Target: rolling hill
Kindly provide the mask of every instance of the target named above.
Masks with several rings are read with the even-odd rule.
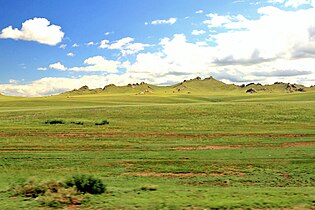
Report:
[[[166,86],[159,86],[148,84],[144,82],[132,84],[129,84],[125,86],[117,86],[113,84],[106,85],[104,88],[91,89],[90,90],[88,86],[84,86],[78,89],[63,93],[61,95],[75,95],[98,94],[128,94],[135,95],[168,94],[188,94],[205,95],[222,94],[245,93],[285,93],[304,92],[315,91],[315,87],[306,87],[302,85],[279,82],[277,82],[271,85],[266,85],[251,83],[238,86],[233,84],[227,84],[223,82],[210,77],[203,79],[198,77],[189,80],[185,80],[182,82],[174,85]]]

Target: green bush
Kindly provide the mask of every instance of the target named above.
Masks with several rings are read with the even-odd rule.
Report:
[[[146,191],[155,191],[159,188],[158,187],[157,185],[145,185],[141,187],[141,190]]]
[[[95,123],[95,125],[106,125],[110,123],[106,120],[103,120],[99,123]]]
[[[40,182],[34,178],[32,178],[27,181],[19,184],[11,188],[11,190],[15,196],[22,196],[36,199],[40,204],[44,206],[55,207],[61,207],[67,205],[79,205],[86,201],[89,197],[81,193],[75,186],[71,187],[67,186],[64,182],[61,182],[56,180],[52,180],[44,181]]]
[[[65,122],[61,120],[48,120],[44,123],[47,124],[65,124]]]
[[[77,122],[71,122],[71,124],[82,125],[84,125],[84,122],[79,121]]]
[[[46,191],[46,187],[39,183],[37,181],[35,178],[31,178],[24,183],[18,185],[12,188],[14,195],[20,195],[22,196],[35,198],[39,196],[44,194]]]
[[[37,200],[44,206],[55,207],[61,207],[65,205],[81,205],[86,199],[87,198],[75,189],[73,188],[61,188],[57,191],[59,192],[54,192],[50,191],[46,192],[44,196],[39,196]]]
[[[105,192],[106,188],[106,187],[101,180],[92,176],[88,175],[75,175],[65,182],[67,186],[72,187],[76,187],[78,191],[85,194],[85,193],[96,194],[101,194]]]

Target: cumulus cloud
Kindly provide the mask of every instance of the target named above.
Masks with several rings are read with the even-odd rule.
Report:
[[[170,76],[175,83],[179,79],[183,78],[188,75],[198,75],[207,74],[208,72],[211,59],[210,55],[212,50],[210,47],[206,47],[191,43],[188,42],[185,35],[181,34],[176,34],[172,39],[166,38],[162,39],[159,45],[163,48],[160,52],[152,53],[142,53],[138,54],[136,58],[136,62],[132,64],[127,68],[127,72],[130,73],[140,75],[145,75],[149,78],[152,78],[156,82],[159,78],[161,79],[166,77],[171,82]]]
[[[314,8],[304,10],[292,11],[284,11],[274,7],[269,6],[267,7],[258,8],[258,12],[261,16],[260,19],[243,21],[239,26],[242,30],[232,30],[214,35],[212,37],[217,45],[217,54],[216,63],[223,65],[228,65],[240,63],[253,64],[283,58],[289,59],[307,54],[312,54],[314,51],[315,43],[312,39],[312,29],[314,25],[315,17],[315,13]],[[232,22],[224,26],[228,29],[233,29],[241,22]]]
[[[6,84],[0,85],[0,91],[4,94],[8,95],[21,96],[39,96],[52,95],[78,88],[84,85],[89,85],[89,87],[94,88],[102,87],[106,84],[107,80],[104,76],[91,75],[93,76],[86,76],[75,78],[64,78],[48,77],[38,80],[32,82],[32,83],[20,85],[18,84]]]
[[[71,52],[66,54],[68,55],[66,56],[73,57],[75,56],[75,54]]]
[[[40,67],[38,68],[37,69],[37,70],[42,71],[46,71],[48,69],[45,67]]]
[[[68,69],[72,71],[89,72],[97,72],[95,71],[107,72],[116,73],[120,64],[120,62],[111,60],[107,60],[107,59],[101,56],[95,56],[87,59],[83,62],[88,66],[74,67]]]
[[[282,9],[271,6],[258,8],[257,12],[258,18],[247,18],[242,15],[228,15],[222,16],[218,14],[208,15],[208,22],[203,22],[208,26],[210,31],[218,29],[216,33],[211,32],[207,39],[193,42],[183,34],[176,34],[171,37],[164,37],[154,50],[141,52],[146,46],[140,43],[136,46],[133,38],[129,37],[114,41],[104,40],[100,43],[99,48],[118,50],[123,54],[136,54],[133,63],[123,57],[121,62],[107,59],[101,56],[96,56],[86,59],[83,66],[75,67],[66,67],[59,62],[52,64],[55,69],[72,71],[91,72],[97,71],[109,73],[105,76],[96,76],[86,85],[93,84],[93,81],[101,87],[112,82],[119,85],[143,81],[153,84],[173,84],[180,81],[198,76],[205,77],[212,75],[216,78],[229,83],[244,83],[248,82],[271,83],[278,81],[297,83],[302,81],[304,85],[314,85],[315,77],[315,7],[292,10]],[[34,83],[21,86],[14,84],[9,84],[5,86],[0,86],[0,91],[6,90],[20,94],[28,94],[28,90],[32,95],[62,91],[61,85],[43,87],[42,82],[36,81]],[[87,81],[80,78],[76,78],[72,80],[65,80],[77,85],[70,89],[77,88],[84,84],[75,81]],[[29,88],[39,89],[36,93]],[[124,70],[117,74],[120,69]],[[50,80],[55,82],[58,80]]]
[[[74,67],[67,67],[60,62],[57,62],[49,65],[49,68],[54,70],[65,71],[87,72],[101,72],[116,73],[118,72],[118,68],[122,65],[119,61],[109,60],[102,56],[93,56],[95,57],[90,57],[84,60],[84,66]],[[47,68],[38,68],[38,70],[47,70]]]
[[[64,71],[68,69],[64,66],[64,65],[59,62],[51,64],[49,66],[50,70],[51,69]]]
[[[198,10],[197,9],[196,14],[201,14],[205,11],[201,10]]]
[[[49,45],[54,46],[61,42],[64,36],[64,32],[61,31],[61,27],[56,25],[51,25],[49,20],[48,20],[44,18],[33,18],[35,19],[30,19],[25,21],[22,25],[22,29],[13,28],[12,26],[8,26],[7,28],[2,29],[2,30],[0,34],[0,38],[7,39],[23,40],[30,41],[35,41],[40,43]]]
[[[208,19],[202,22],[206,25],[211,29],[221,27],[230,28],[228,29],[239,28],[237,29],[242,28],[245,26],[242,26],[248,22],[248,21],[244,16],[239,14],[240,15],[229,16],[231,15],[219,15],[215,13],[211,13],[206,16],[210,19]]]
[[[126,37],[111,43],[109,40],[102,40],[99,47],[103,49],[119,50],[122,54],[123,55],[128,55],[137,53],[144,50],[145,48],[150,46],[149,44],[137,43],[135,43],[133,38],[129,37]]]
[[[151,24],[154,25],[168,24],[172,25],[176,23],[177,22],[177,18],[170,18],[166,20],[160,19],[162,20],[155,20],[151,21]]]

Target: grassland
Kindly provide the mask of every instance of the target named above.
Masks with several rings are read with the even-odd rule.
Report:
[[[90,201],[76,208],[81,209],[136,209],[178,209],[231,208],[294,208],[315,209],[315,92],[295,93],[286,93],[282,92],[249,94],[237,91],[228,94],[218,91],[214,93],[199,92],[168,94],[137,95],[123,92],[114,94],[102,93],[97,94],[65,95],[37,98],[0,97],[0,206],[4,209],[23,209],[42,208],[36,200],[12,196],[8,190],[11,185],[31,177],[42,179],[64,179],[74,174],[91,174],[102,179],[107,186],[108,191],[104,194],[90,197]],[[55,119],[63,120],[67,123],[60,125],[48,125],[45,121]],[[156,187],[156,191],[144,191],[140,189],[147,185]],[[95,123],[105,119],[109,121],[109,125],[95,126]],[[84,122],[82,126],[69,122]]]

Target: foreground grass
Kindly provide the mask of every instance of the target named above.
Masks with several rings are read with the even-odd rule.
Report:
[[[81,96],[69,98],[60,96],[34,99],[14,98],[1,99],[0,114],[0,206],[7,209],[40,208],[39,203],[33,200],[26,200],[20,197],[13,197],[7,190],[12,185],[33,176],[43,180],[51,178],[60,179],[76,174],[91,174],[101,178],[109,188],[106,194],[90,197],[89,202],[82,204],[80,208],[174,209],[197,208],[314,208],[315,196],[315,98],[313,93],[299,94],[258,95],[196,96],[181,95],[171,96]],[[48,125],[44,121],[57,119],[64,121],[63,125]],[[109,125],[96,126],[95,122],[109,120]],[[155,191],[140,190],[145,186],[155,186]],[[74,121],[83,123],[83,125],[70,124]]]

